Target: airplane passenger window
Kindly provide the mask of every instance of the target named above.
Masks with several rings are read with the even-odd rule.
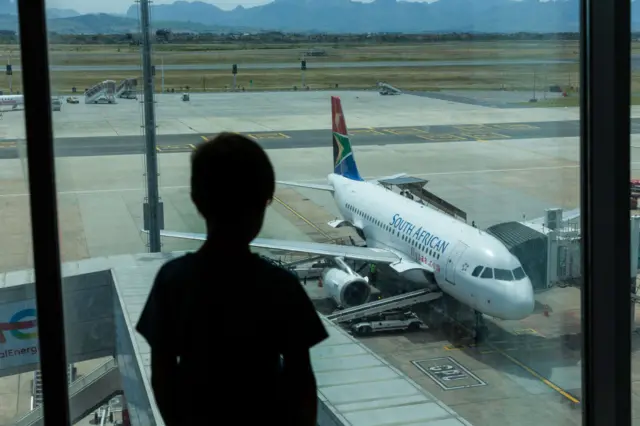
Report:
[[[526,275],[522,267],[519,267],[513,270],[513,274],[515,278],[515,280],[519,280],[525,278]]]
[[[477,277],[479,275],[483,268],[483,266],[477,266],[473,271],[471,275],[475,277]]]
[[[510,270],[500,269],[494,269],[494,273],[495,279],[505,281],[511,281],[513,280],[513,276]]]

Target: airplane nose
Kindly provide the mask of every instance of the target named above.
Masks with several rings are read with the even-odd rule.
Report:
[[[508,308],[510,319],[517,320],[524,319],[533,313],[535,306],[535,299],[532,285],[529,279],[527,278],[522,280],[510,283],[512,284],[507,287],[507,298],[509,309]]]

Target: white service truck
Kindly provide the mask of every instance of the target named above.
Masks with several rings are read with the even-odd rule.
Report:
[[[361,335],[367,335],[375,332],[401,330],[416,331],[422,328],[425,324],[412,312],[405,312],[404,311],[389,311],[359,320],[354,321],[351,326],[351,330],[354,334]]]

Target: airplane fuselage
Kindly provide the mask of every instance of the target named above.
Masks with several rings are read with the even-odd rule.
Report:
[[[478,311],[497,318],[515,320],[525,318],[533,312],[535,300],[531,283],[524,273],[518,259],[496,238],[480,230],[443,213],[406,198],[377,184],[351,180],[332,173],[328,178],[334,189],[334,199],[344,219],[361,231],[369,247],[390,250],[431,270],[437,284],[442,291]]]
[[[4,96],[0,96],[0,106],[11,106],[15,109],[19,106],[24,104],[24,100],[23,95],[2,95]]]

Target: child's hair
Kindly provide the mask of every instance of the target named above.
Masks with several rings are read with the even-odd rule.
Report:
[[[191,186],[192,198],[198,210],[206,220],[214,220],[225,214],[232,208],[242,214],[265,210],[275,191],[275,175],[273,167],[266,153],[256,142],[245,136],[234,133],[223,132],[212,139],[201,144],[194,150],[191,160]]]

